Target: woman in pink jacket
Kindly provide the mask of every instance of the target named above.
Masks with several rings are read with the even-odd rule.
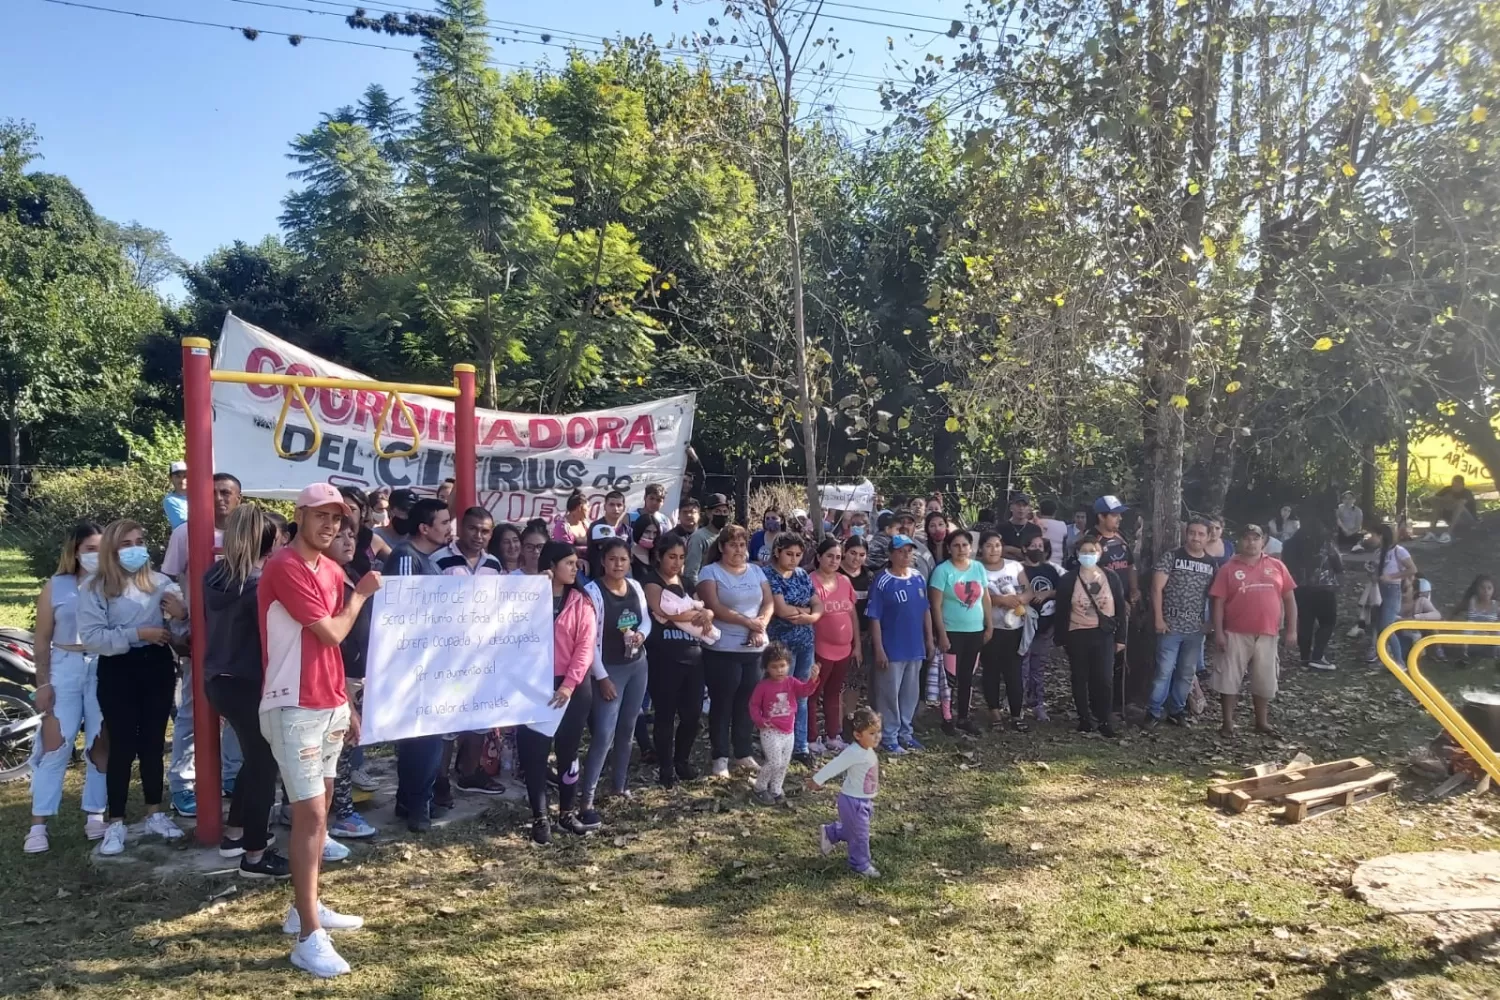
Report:
[[[566,709],[553,737],[526,726],[518,729],[518,751],[533,815],[532,840],[539,844],[549,844],[551,836],[547,797],[548,755],[555,746],[559,784],[559,828],[578,834],[586,833],[574,812],[579,775],[578,752],[591,707],[591,685],[585,683],[594,659],[596,617],[593,603],[579,582],[579,561],[572,544],[550,540],[543,549],[538,561],[540,573],[550,574],[554,617],[554,695],[551,706]]]

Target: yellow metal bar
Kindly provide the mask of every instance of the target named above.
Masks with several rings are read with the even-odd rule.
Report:
[[[412,457],[418,454],[420,447],[420,432],[413,414],[399,392],[393,391],[387,394],[384,406],[376,421],[373,442],[373,447],[377,456],[384,459],[403,458]],[[391,413],[393,405],[399,406],[399,410],[413,430],[413,437],[408,447],[386,450],[381,443],[382,430]]]
[[[275,385],[403,393],[441,398],[457,398],[460,393],[456,387],[421,384],[371,381],[315,376],[290,375],[223,370],[213,370],[210,375],[211,381],[256,385]]]
[[[1376,651],[1381,661],[1440,723],[1445,729],[1484,769],[1494,781],[1500,782],[1500,759],[1484,739],[1422,674],[1418,663],[1420,654],[1432,645],[1480,645],[1500,647],[1500,623],[1403,620],[1394,623],[1383,630],[1377,639]],[[1414,643],[1404,666],[1389,654],[1388,642],[1395,634],[1402,631],[1440,634],[1425,634]]]
[[[300,460],[310,457],[317,452],[322,440],[321,428],[304,394],[301,386],[293,384],[289,393],[285,394],[283,405],[273,431],[273,447],[280,458],[291,460]],[[284,430],[294,396],[298,401],[312,426],[312,439],[308,449],[294,453],[288,452],[281,446]]]

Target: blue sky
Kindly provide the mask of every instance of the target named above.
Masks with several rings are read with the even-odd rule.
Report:
[[[297,47],[266,33],[251,43],[235,31],[154,21],[33,0],[8,0],[5,32],[0,33],[0,115],[33,122],[42,137],[40,169],[68,175],[102,215],[122,222],[133,219],[166,232],[178,254],[192,261],[237,238],[252,242],[276,231],[281,199],[291,188],[286,142],[314,125],[321,113],[355,101],[368,83],[379,82],[394,94],[409,95],[414,68],[410,54],[307,40]],[[544,4],[491,1],[489,18],[528,24],[521,35],[496,27],[518,43],[495,46],[495,59],[509,63],[560,62],[565,51],[540,44],[539,28],[594,39],[651,32],[659,43],[688,30],[700,29],[723,8],[714,2],[654,5],[652,0],[565,0]],[[895,59],[950,49],[940,17],[963,16],[962,0],[845,0],[846,6],[825,8],[834,17],[905,24],[926,30],[907,32],[886,25],[833,21],[838,38],[854,49],[849,72],[872,77],[892,76]],[[413,41],[353,32],[340,20],[348,8],[316,0],[266,0],[280,5],[323,8],[335,17],[232,0],[78,0],[99,6],[276,31],[415,47]],[[882,121],[873,82],[847,81],[836,100],[851,121],[868,125]],[[409,7],[366,6],[371,13],[433,7],[433,0],[415,0]],[[175,280],[162,287],[169,294],[181,294]],[[896,15],[861,8],[911,11]]]

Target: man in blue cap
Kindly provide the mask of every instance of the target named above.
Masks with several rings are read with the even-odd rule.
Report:
[[[1094,502],[1095,526],[1101,541],[1102,551],[1098,566],[1114,571],[1126,583],[1130,604],[1137,605],[1140,599],[1137,573],[1130,545],[1120,532],[1122,517],[1130,509],[1114,495],[1104,495]]]

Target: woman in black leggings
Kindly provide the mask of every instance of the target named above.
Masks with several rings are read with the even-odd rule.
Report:
[[[983,566],[971,559],[972,544],[967,531],[956,531],[945,536],[943,549],[948,558],[935,568],[929,581],[929,605],[932,615],[934,637],[939,650],[944,653],[945,669],[955,681],[953,709],[959,730],[976,735],[980,732],[970,718],[973,676],[980,651],[990,639],[993,631],[992,610],[988,588],[988,578]],[[952,669],[947,668],[950,656]]]
[[[566,708],[554,735],[549,736],[528,726],[517,730],[517,746],[533,817],[532,840],[540,845],[550,843],[551,825],[548,816],[547,784],[549,752],[555,749],[559,789],[559,828],[577,834],[587,833],[574,812],[579,778],[578,752],[591,707],[591,685],[585,683],[593,663],[596,635],[596,618],[593,603],[578,581],[579,560],[572,544],[552,541],[544,546],[538,560],[539,572],[551,571],[554,624],[554,696],[550,703],[553,708]]]
[[[260,569],[278,541],[279,528],[261,507],[246,503],[229,513],[223,535],[223,558],[206,572],[203,589],[207,628],[207,643],[204,674],[206,694],[211,705],[236,732],[245,758],[231,797],[229,812],[219,849],[221,857],[238,858],[241,877],[283,879],[290,877],[289,862],[269,847],[268,817],[274,800],[278,769],[268,743],[261,731],[259,713],[263,678],[262,649],[257,606]]]
[[[654,571],[645,584],[646,601],[657,624],[648,638],[648,689],[655,712],[653,729],[654,749],[659,768],[659,783],[665,788],[673,788],[678,780],[691,780],[699,776],[688,760],[700,726],[704,685],[702,635],[704,629],[712,627],[713,613],[700,606],[668,615],[661,607],[665,593],[685,602],[689,596],[680,579],[685,559],[686,540],[674,533],[658,536],[653,555]],[[690,634],[683,626],[694,628],[696,634]]]

